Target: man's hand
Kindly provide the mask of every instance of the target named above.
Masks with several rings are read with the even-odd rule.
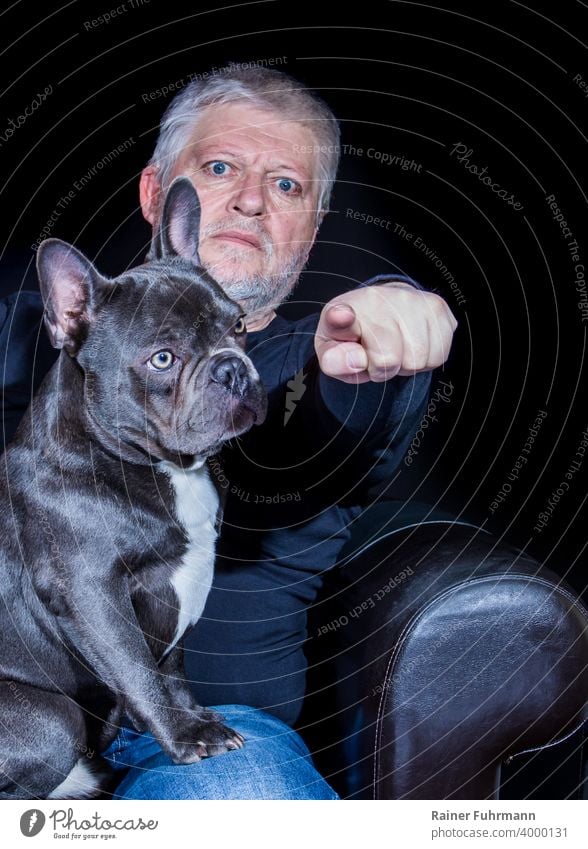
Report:
[[[314,341],[320,367],[324,373],[348,383],[381,382],[398,375],[407,376],[434,369],[445,362],[449,354],[453,334],[458,323],[444,300],[436,294],[419,290],[407,283],[393,281],[353,290],[331,300],[322,310]]]

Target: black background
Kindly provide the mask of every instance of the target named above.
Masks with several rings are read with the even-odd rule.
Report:
[[[364,149],[363,155],[344,153],[334,199],[300,286],[283,310],[286,315],[299,316],[374,273],[401,270],[445,297],[460,324],[448,364],[434,374],[433,389],[443,380],[454,386],[449,403],[438,405],[438,420],[427,430],[414,465],[402,468],[394,495],[423,499],[475,520],[548,563],[581,591],[585,589],[586,493],[588,458],[583,462],[541,533],[533,530],[539,515],[562,480],[588,426],[585,380],[586,333],[567,244],[546,203],[553,192],[587,263],[585,174],[588,97],[573,77],[588,81],[588,10],[581,2],[433,2],[292,3],[278,0],[219,6],[156,0],[118,4],[120,11],[109,23],[90,23],[118,6],[114,3],[75,2],[39,5],[21,0],[0,16],[2,46],[0,164],[2,224],[0,278],[2,294],[36,286],[32,245],[57,208],[50,234],[78,244],[106,273],[115,274],[142,258],[150,233],[138,210],[138,175],[152,152],[161,113],[173,95],[145,102],[143,95],[228,62],[270,61],[314,89],[329,103],[341,121],[344,144]],[[548,411],[527,462],[503,504],[492,513],[489,507],[517,459],[539,409]],[[470,159],[523,204],[520,211],[508,205],[449,154],[457,142],[473,149]],[[392,230],[397,222],[425,242],[449,269],[465,300],[461,304],[432,260]],[[369,149],[416,160],[421,173],[388,166],[366,154]],[[53,89],[44,104],[7,138],[6,130],[47,85]],[[131,139],[127,148],[77,191],[74,184],[113,149]],[[349,218],[347,208],[390,220],[387,230]],[[67,209],[58,209],[58,200],[73,189],[75,195]]]

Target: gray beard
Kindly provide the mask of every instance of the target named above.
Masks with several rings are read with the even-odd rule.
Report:
[[[286,300],[293,290],[304,267],[308,254],[307,248],[302,248],[293,255],[285,266],[278,273],[271,275],[262,275],[238,276],[238,271],[229,275],[216,274],[214,264],[205,265],[206,270],[223,288],[228,296],[239,303],[248,314],[263,310],[274,309]]]

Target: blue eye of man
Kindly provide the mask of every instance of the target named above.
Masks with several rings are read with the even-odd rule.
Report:
[[[227,166],[226,163],[219,161],[212,163],[212,170],[214,174],[218,175],[222,175],[226,173]]]
[[[283,178],[278,181],[278,185],[281,190],[285,193],[291,193],[294,188],[296,184],[291,180],[287,178]]]

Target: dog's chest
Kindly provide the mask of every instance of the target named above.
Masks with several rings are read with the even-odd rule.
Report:
[[[179,640],[187,628],[195,623],[201,615],[212,583],[217,533],[215,527],[219,498],[214,485],[210,479],[206,465],[196,469],[188,470],[179,469],[171,464],[161,464],[170,479],[175,499],[173,514],[185,535],[186,547],[180,562],[171,576],[171,583],[177,598],[177,626],[170,648]]]

